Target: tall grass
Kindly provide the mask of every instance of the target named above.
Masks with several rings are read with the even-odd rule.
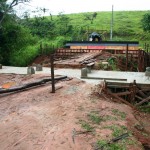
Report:
[[[12,53],[12,55],[10,59],[10,61],[11,65],[15,66],[19,66],[21,67],[29,65],[33,60],[37,55],[38,57],[39,51],[38,46],[29,46],[25,47],[19,50],[20,51],[14,51],[16,52]]]

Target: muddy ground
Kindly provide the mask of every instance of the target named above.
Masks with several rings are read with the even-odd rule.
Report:
[[[142,146],[150,144],[150,138],[149,134],[150,128],[149,124],[150,120],[150,115],[136,111],[126,105],[113,102],[111,98],[104,95],[98,95],[96,92],[96,87],[78,79],[74,78],[70,80],[64,80],[57,83],[56,86],[62,86],[62,88],[57,90],[55,94],[50,93],[50,83],[35,88],[27,89],[29,90],[8,94],[0,94],[0,150],[87,150],[102,149],[110,149],[121,150],[125,149],[130,150],[141,150],[145,148]],[[13,82],[12,87],[35,81],[49,76],[45,74],[41,75],[30,75],[0,74],[0,86],[5,85],[3,84]],[[109,144],[105,144],[115,137],[117,137],[124,133],[128,133],[127,137],[120,140],[115,143]]]

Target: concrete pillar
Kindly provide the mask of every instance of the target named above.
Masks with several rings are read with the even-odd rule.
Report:
[[[145,76],[150,76],[150,67],[147,67],[146,69]]]
[[[0,64],[0,69],[2,69],[2,64]]]
[[[87,69],[87,73],[91,73],[91,66],[87,66],[86,69]]]
[[[34,68],[30,66],[30,67],[27,68],[27,74],[35,74],[35,72]]]
[[[42,65],[38,64],[36,66],[36,71],[43,71]]]
[[[83,77],[87,77],[87,69],[86,68],[82,68],[81,71],[81,79]]]

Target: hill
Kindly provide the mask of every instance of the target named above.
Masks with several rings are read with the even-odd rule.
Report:
[[[146,33],[143,32],[141,21],[142,18],[145,13],[148,13],[148,11],[114,11],[114,15],[113,34],[113,40],[137,40],[142,42],[149,41],[150,41],[150,34]],[[88,27],[90,31],[100,31],[102,35],[103,33],[103,37],[105,40],[109,40],[110,28],[111,17],[112,13],[110,12],[97,12],[97,16],[96,17],[93,21],[93,23],[90,22],[90,20],[85,20],[85,15],[91,15],[94,13],[87,13],[71,14],[67,16],[71,19],[71,24],[77,28],[83,28],[83,29],[88,31]]]

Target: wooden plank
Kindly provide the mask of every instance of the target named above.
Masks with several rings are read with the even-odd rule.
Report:
[[[115,93],[114,94],[118,96],[130,95],[132,93],[128,91],[125,92]]]
[[[70,49],[87,49],[89,47],[85,46],[70,46]]]
[[[96,63],[93,62],[86,65],[89,66],[89,67],[94,65]]]
[[[138,50],[139,49],[138,46],[129,46],[129,50]]]
[[[119,101],[126,104],[131,107],[134,108],[136,108],[134,106],[127,101],[120,97],[114,94],[109,90],[107,88],[107,93],[118,100]]]
[[[140,108],[150,108],[150,105],[146,105],[148,106],[140,106]]]
[[[127,81],[127,79],[122,79],[110,78],[98,77],[81,77],[85,79],[89,79],[102,80],[109,80],[122,81]]]
[[[136,95],[135,96],[136,98],[140,100],[142,100],[144,99]]]
[[[89,46],[86,48],[91,49],[102,49],[100,50],[105,49],[105,46]]]
[[[110,50],[108,49],[115,50],[126,50],[126,46],[106,46],[105,49],[107,49]]]
[[[46,83],[47,82],[52,81],[52,79],[50,78],[44,78],[46,79],[42,79],[31,83],[29,83],[19,86],[8,89],[4,89],[0,90],[0,94],[8,93],[13,92],[22,91],[20,90],[28,89],[34,87],[39,86]],[[55,77],[54,80],[56,81],[60,80],[65,79],[68,77],[66,76],[58,76],[60,77]]]
[[[110,84],[106,85],[110,88],[129,88],[129,85],[116,85],[118,84],[114,85],[108,85]]]
[[[146,102],[148,102],[150,100],[150,96],[144,99],[140,102],[135,105],[138,106],[139,106]]]
[[[147,96],[142,90],[139,90],[138,93],[144,98],[148,97]]]

